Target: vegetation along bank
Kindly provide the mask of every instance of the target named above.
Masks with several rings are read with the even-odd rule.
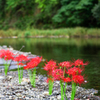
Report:
[[[7,37],[12,38],[29,37],[68,37],[66,38],[72,37],[76,37],[85,38],[83,37],[88,38],[100,38],[100,29],[98,28],[89,28],[78,27],[74,28],[67,28],[53,29],[46,29],[48,30],[40,29],[28,29],[24,30],[14,29],[16,30],[12,29],[4,30],[0,30],[0,38],[9,38]]]

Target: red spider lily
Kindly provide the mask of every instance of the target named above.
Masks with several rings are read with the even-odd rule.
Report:
[[[20,62],[23,61],[28,61],[29,60],[27,56],[23,55],[18,55],[18,56],[14,58],[14,61]]]
[[[85,66],[83,65],[88,65],[88,62],[83,63],[83,60],[79,59],[77,59],[74,63],[75,66],[81,66],[79,65]]]
[[[51,60],[49,62],[48,61],[46,65],[45,63],[44,70],[48,71],[56,69],[58,66],[57,66],[55,61]]]
[[[35,67],[37,67],[37,65],[41,62],[42,58],[43,57],[36,57],[34,58],[28,63],[27,64],[24,68],[25,69],[31,69]]]
[[[61,62],[60,61],[59,66],[64,67],[68,68],[67,69],[71,67],[72,65],[72,63],[68,61],[63,61],[65,62]]]
[[[67,75],[68,74],[73,76],[76,75],[81,74],[82,70],[82,69],[75,67],[68,69]]]
[[[71,80],[68,76],[67,78],[64,78],[63,81],[67,83],[72,81]]]
[[[75,75],[72,77],[72,81],[74,81],[77,85],[77,83],[80,84],[84,83],[84,77],[81,75]]]
[[[14,55],[10,50],[6,50],[2,49],[1,51],[0,49],[0,58],[4,58],[6,60],[13,60],[14,59]]]
[[[64,78],[63,73],[64,73],[62,69],[56,69],[52,71],[52,75],[54,78],[54,80],[62,80]]]
[[[74,100],[74,98],[76,90],[76,86],[77,84],[81,85],[84,81],[84,78],[81,74],[84,69],[83,70],[84,65],[87,65],[88,63],[89,62],[83,63],[83,60],[77,59],[79,60],[74,61],[74,63],[72,63],[69,61],[67,61],[61,62],[57,65],[55,61],[51,60],[46,64],[45,65],[44,70],[48,71],[49,78],[47,80],[48,83],[51,79],[52,80],[51,82],[56,80],[60,81],[61,89],[61,99],[64,100],[64,98],[66,95],[66,91],[67,83],[72,82],[72,87],[71,100]],[[53,87],[51,85],[53,84],[49,83],[49,90],[52,90]],[[64,84],[65,81],[65,86]],[[50,94],[52,93],[51,91]]]

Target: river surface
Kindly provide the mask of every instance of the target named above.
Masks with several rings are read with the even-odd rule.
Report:
[[[97,38],[92,39],[88,39],[72,38],[69,39],[65,38],[26,38],[28,39],[22,38],[18,38],[20,39],[0,39],[0,45],[7,45],[8,47],[11,46],[15,49],[18,50],[24,45],[25,46],[22,50],[22,51],[27,52],[31,52],[33,54],[41,56],[48,61],[52,59],[57,61],[58,62],[67,61],[75,59],[83,59],[85,63],[85,61],[89,61],[89,65],[85,67],[85,71],[84,73],[88,82],[88,83],[83,85],[83,87],[88,88],[93,88],[99,90],[99,94],[97,95],[100,95],[100,39],[95,39]],[[46,75],[46,73],[43,69],[43,64],[41,64],[39,68],[38,66],[37,73],[38,74]]]

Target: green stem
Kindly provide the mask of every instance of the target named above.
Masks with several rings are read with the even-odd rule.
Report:
[[[49,80],[49,95],[53,94],[52,93],[53,87],[53,81],[51,80]]]
[[[65,83],[64,94],[64,95],[66,99],[67,100],[66,91],[67,83]]]
[[[21,82],[20,77],[20,73],[19,66],[18,64],[18,73],[19,85]]]
[[[33,82],[33,87],[35,87],[36,77],[36,68],[35,67],[33,71],[33,75],[32,79],[33,77],[32,84]]]
[[[5,68],[4,66],[5,77],[6,76],[7,76],[8,69],[9,67],[9,63],[5,62],[4,63]]]
[[[32,86],[35,87],[36,74],[36,69],[35,67],[32,74],[31,70],[28,70],[28,72],[30,80]]]
[[[18,64],[18,74],[19,84],[21,84],[23,76],[23,68],[21,71]]]
[[[76,91],[76,83],[72,82],[72,91],[71,96],[71,100],[74,100],[75,95]]]
[[[63,85],[62,81],[60,81],[61,91],[61,100],[64,100],[64,96],[63,89]]]

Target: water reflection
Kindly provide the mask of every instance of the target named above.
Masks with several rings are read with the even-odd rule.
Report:
[[[32,52],[32,54],[34,54],[38,55],[43,56],[43,58],[48,60],[53,59],[57,61],[58,62],[69,60],[78,59],[84,59],[84,63],[85,61],[89,61],[90,62],[88,66],[84,69],[86,69],[84,74],[85,74],[88,79],[88,83],[84,85],[84,87],[89,88],[94,88],[100,90],[100,77],[99,79],[100,73],[100,40],[98,39],[83,39],[75,38],[77,39],[70,38],[72,39],[62,38],[55,38],[57,39],[49,38],[35,38],[29,39],[31,38],[26,39],[22,38],[23,39],[0,39],[0,45],[5,45],[9,46],[9,45],[13,47],[13,48],[19,50],[24,44],[25,48],[21,50],[27,52]],[[47,73],[40,68],[39,67],[37,73],[39,74],[43,74]],[[43,66],[43,64],[40,65]]]

